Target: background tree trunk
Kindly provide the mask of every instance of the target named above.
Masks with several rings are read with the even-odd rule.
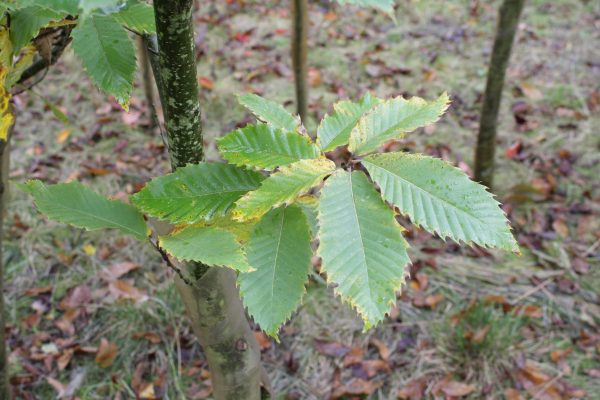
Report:
[[[151,67],[150,64],[148,52],[148,45],[146,36],[138,36],[138,46],[139,60],[142,73],[143,87],[147,105],[146,115],[149,121],[148,126],[148,130],[152,132],[158,123],[154,100],[154,85]]]
[[[307,41],[308,19],[307,0],[292,0],[292,39],[291,48],[295,85],[297,111],[303,123],[306,124],[308,109],[307,66]]]
[[[225,268],[212,268],[199,264],[188,264],[184,266],[196,279],[195,286],[188,285],[176,277],[176,286],[183,300],[194,331],[207,357],[211,373],[214,395],[217,400],[260,400],[260,383],[262,370],[259,347],[247,320],[235,282],[236,274]],[[197,163],[203,160],[203,144],[194,51],[193,26],[191,16],[192,0],[154,0],[154,6],[156,19],[158,46],[158,70],[154,70],[157,83],[162,86],[159,90],[165,120],[167,139],[173,169],[191,163]]]
[[[475,179],[491,189],[493,182],[495,147],[497,127],[497,121],[506,71],[516,31],[525,0],[505,0],[500,8],[496,34],[489,67],[483,105],[481,115],[475,158],[475,165],[474,169]]]
[[[4,282],[3,245],[5,206],[8,194],[9,150],[9,141],[12,129],[14,126],[14,119],[13,124],[8,133],[7,141],[0,140],[0,399],[9,399],[9,372],[7,356],[7,347],[5,335],[6,317],[4,301]]]

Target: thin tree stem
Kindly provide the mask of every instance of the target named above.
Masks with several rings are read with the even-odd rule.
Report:
[[[307,62],[307,46],[308,16],[308,11],[307,0],[292,0],[292,34],[291,51],[295,83],[297,112],[305,125],[308,112],[308,98],[307,75],[308,71]]]
[[[476,148],[474,173],[475,179],[491,189],[493,184],[497,127],[497,122],[506,72],[521,12],[524,6],[525,0],[505,0],[500,8],[496,34],[489,67],[483,105],[481,114],[479,131]]]
[[[143,87],[147,105],[147,111],[146,113],[149,120],[149,125],[148,129],[151,133],[158,124],[158,120],[154,102],[154,88],[152,72],[149,59],[149,53],[146,36],[142,35],[137,38],[140,58],[139,62],[142,72]]]
[[[6,141],[0,139],[0,398],[5,399],[9,399],[9,382],[8,377],[9,369],[7,357],[8,353],[5,332],[6,323],[5,319],[4,288],[4,275],[3,252],[4,222],[7,197],[9,164],[9,141],[12,128],[11,127]],[[14,128],[14,120],[12,125]]]

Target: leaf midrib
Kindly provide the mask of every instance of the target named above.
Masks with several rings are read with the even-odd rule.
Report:
[[[350,190],[351,198],[354,210],[353,214],[355,218],[357,226],[358,234],[361,244],[361,252],[366,271],[367,286],[369,290],[369,299],[372,299],[372,288],[370,287],[369,268],[367,261],[366,256],[364,241],[362,235],[362,231],[360,228],[361,226],[359,221],[356,202],[355,203],[354,188],[352,178],[352,172],[349,176],[350,178]]]
[[[412,182],[406,178],[401,176],[394,172],[381,166],[380,166],[368,161],[364,160],[363,161],[375,167],[387,172],[400,180],[424,193],[437,200],[449,206],[459,212],[465,215],[470,219],[474,220],[482,227],[486,225],[485,221],[481,220],[476,216],[463,209],[456,205],[436,195]],[[432,228],[432,229],[439,230],[439,229]]]
[[[256,189],[259,186],[252,186],[252,187],[236,189],[232,190],[226,190],[209,192],[201,194],[196,194],[188,196],[179,196],[161,195],[153,196],[150,200],[167,199],[185,199],[198,198],[212,196],[220,194],[241,192],[244,193],[248,192],[248,191]]]
[[[282,212],[281,222],[279,232],[276,250],[273,269],[271,288],[270,307],[271,313],[273,313],[274,297],[274,289],[275,277],[278,265],[278,260],[281,241],[285,217],[285,209],[283,209]]]
[[[143,235],[129,227],[99,216],[95,214],[92,214],[76,208],[70,208],[62,204],[58,204],[53,206],[56,207],[61,208],[64,210],[70,211],[74,213],[92,218],[112,225],[116,227],[120,227],[120,228],[133,234],[137,237],[143,237]],[[101,228],[95,228],[83,227],[85,229],[92,230],[103,229]]]

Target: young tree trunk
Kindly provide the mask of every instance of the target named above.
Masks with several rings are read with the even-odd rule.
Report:
[[[297,112],[305,125],[306,123],[308,108],[307,67],[307,42],[308,20],[307,0],[292,0],[292,36],[291,51],[294,75],[296,96]]]
[[[475,158],[475,179],[491,189],[493,182],[495,147],[497,127],[497,121],[505,75],[516,31],[525,0],[505,0],[500,8],[496,34],[489,67],[483,105],[481,115]]]
[[[176,286],[183,300],[194,331],[207,357],[211,372],[214,395],[217,400],[260,400],[260,383],[262,370],[259,348],[254,335],[248,324],[235,282],[236,274],[225,268],[212,268],[199,264],[187,264],[186,268],[196,279],[195,285],[191,286],[176,278]],[[203,147],[194,50],[193,27],[191,18],[192,0],[154,0],[158,45],[158,68],[155,73],[157,83],[163,87],[159,89],[164,112],[168,146],[173,169],[203,160]]]
[[[147,40],[145,36],[138,36],[138,44],[139,60],[142,73],[143,87],[147,105],[147,109],[146,114],[149,120],[148,129],[151,133],[157,125],[158,121],[154,101],[154,88],[152,72],[150,65]]]
[[[3,238],[4,233],[4,229],[5,206],[7,198],[9,159],[9,142],[0,139],[0,399],[9,399],[9,390],[7,348],[5,334],[5,329],[6,323],[5,319],[4,292]],[[11,131],[10,127],[8,137],[9,139]]]

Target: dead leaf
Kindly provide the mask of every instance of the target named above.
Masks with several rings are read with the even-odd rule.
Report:
[[[374,360],[366,360],[361,363],[361,367],[366,373],[368,378],[371,378],[380,372],[388,373],[390,372],[390,368],[389,364],[385,361],[380,359]]]
[[[369,381],[359,378],[355,378],[348,383],[340,386],[335,389],[332,394],[331,399],[339,399],[345,396],[360,395],[369,395],[382,386],[384,382],[382,381]]]
[[[271,339],[263,332],[261,331],[254,331],[254,334],[257,341],[261,350],[262,351],[263,351],[271,347],[272,343]]]
[[[568,226],[565,221],[560,219],[556,219],[552,224],[553,230],[558,233],[558,234],[564,238],[568,237],[569,235],[569,230]]]
[[[533,100],[539,100],[543,98],[543,96],[542,92],[529,83],[524,82],[520,84],[520,88],[524,95],[529,98]]]
[[[380,358],[385,361],[388,361],[391,353],[389,347],[382,341],[376,338],[372,338],[370,342],[372,345],[376,347],[380,355]]]
[[[420,400],[424,397],[424,393],[427,386],[425,378],[418,378],[420,379],[415,379],[407,383],[398,393],[398,398],[404,400]]]
[[[200,86],[201,87],[210,91],[212,91],[214,88],[214,83],[211,78],[204,76],[202,76],[198,78],[198,82]]]
[[[102,338],[97,352],[95,360],[98,365],[103,368],[109,367],[114,361],[117,355],[118,351],[117,345],[108,341],[106,338]]]
[[[448,396],[456,397],[460,397],[468,395],[474,392],[476,389],[474,385],[464,383],[455,381],[448,381],[441,384],[440,390]]]
[[[308,82],[311,87],[315,87],[320,85],[322,81],[321,78],[321,73],[318,69],[311,67],[308,71]]]
[[[444,300],[444,295],[440,293],[433,295],[428,295],[425,299],[425,304],[431,308],[435,308],[438,304]]]
[[[470,339],[472,343],[477,344],[481,344],[484,340],[491,328],[491,327],[492,326],[488,325],[476,331]]]
[[[87,285],[83,284],[75,287],[71,289],[68,293],[61,301],[58,307],[63,310],[67,310],[76,308],[81,307],[91,301],[91,290]]]
[[[27,290],[26,290],[24,294],[28,296],[38,296],[38,295],[47,293],[51,292],[53,288],[53,284],[48,284],[48,285],[41,287],[31,288]]]
[[[57,398],[61,398],[63,395],[65,391],[67,386],[63,384],[59,381],[51,377],[46,377],[46,381],[57,391]]]
[[[72,349],[67,349],[62,352],[62,354],[56,359],[57,363],[58,369],[62,371],[63,370],[67,367],[71,360],[74,354],[74,350]]]
[[[142,399],[155,399],[156,397],[154,386],[151,382],[139,393],[139,397]]]
[[[346,367],[357,364],[361,363],[363,360],[363,349],[359,347],[354,347],[345,355],[343,363],[344,367]]]
[[[508,388],[504,390],[504,395],[506,398],[506,400],[525,400],[523,396],[519,393],[519,391],[513,388]]]
[[[572,348],[568,348],[566,349],[556,350],[551,352],[550,355],[551,360],[555,363],[557,363],[562,360],[566,357],[572,352]]]
[[[523,306],[518,306],[514,307],[513,311],[515,315],[526,316],[532,318],[542,318],[543,316],[543,311],[539,306],[535,305],[521,305]]]
[[[112,265],[109,267],[102,269],[99,274],[102,279],[108,282],[116,280],[122,276],[133,270],[137,269],[141,266],[139,264],[131,262],[121,262]]]
[[[154,344],[157,344],[161,342],[161,340],[160,335],[154,332],[134,332],[131,336],[135,339],[141,339],[141,338],[145,339]]]
[[[63,144],[69,137],[71,133],[71,130],[66,128],[64,129],[63,129],[57,134],[56,139],[56,143],[61,144]]]
[[[144,292],[136,288],[130,284],[123,280],[114,280],[109,285],[109,292],[113,295],[115,299],[129,299],[137,302],[138,301],[145,300],[146,296]]]
[[[350,347],[344,345],[336,342],[326,341],[315,339],[314,341],[316,349],[318,352],[324,355],[334,357],[342,357],[346,355],[351,350]]]

